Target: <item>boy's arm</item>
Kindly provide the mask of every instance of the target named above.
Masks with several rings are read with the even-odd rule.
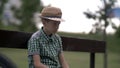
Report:
[[[62,68],[69,68],[69,66],[65,59],[63,52],[61,52],[59,56],[59,60],[61,65],[62,65]]]
[[[33,55],[33,60],[35,68],[47,68],[49,67],[40,62],[40,56],[38,55]]]

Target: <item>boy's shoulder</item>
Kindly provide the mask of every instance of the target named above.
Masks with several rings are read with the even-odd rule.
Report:
[[[36,32],[32,34],[31,38],[36,38],[36,39],[40,37],[40,31],[36,31]]]

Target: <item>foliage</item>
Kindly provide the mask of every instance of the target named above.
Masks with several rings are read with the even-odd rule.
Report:
[[[119,26],[115,34],[117,38],[118,36],[120,39],[120,26]]]
[[[103,40],[103,39],[100,34],[89,34],[79,33],[75,33],[63,32],[59,32],[57,33],[61,36],[69,37],[78,38],[88,39],[99,40]]]
[[[20,13],[16,14],[16,15],[20,20],[21,18],[22,24],[18,26],[20,31],[35,31],[37,29],[34,22],[33,21],[33,14],[38,11],[41,11],[42,8],[40,0],[30,0],[32,1],[28,0],[22,0],[23,3],[21,8]],[[17,13],[17,12],[16,11],[16,13]],[[19,15],[20,14],[22,15]]]
[[[29,32],[33,32],[37,30],[36,24],[33,19],[35,11],[36,12],[40,12],[43,7],[43,5],[41,1],[39,0],[21,0],[22,2],[22,4],[20,8],[15,8],[17,7],[13,5],[11,8],[10,8],[14,14],[14,17],[20,21],[20,24],[15,24],[18,22],[15,22],[11,24],[7,25],[3,25],[0,27],[1,29],[14,30],[22,31]]]
[[[97,24],[102,25],[99,29],[95,28],[97,30],[95,31],[101,32],[99,31],[104,30],[102,28],[106,29],[108,26],[109,24],[110,26],[110,22],[113,28],[116,27],[113,22],[112,23],[110,19],[111,19],[110,14],[109,16],[107,12],[109,11],[107,10],[109,10],[113,8],[114,8],[115,4],[116,1],[117,3],[117,0],[108,0],[108,2],[105,1],[107,0],[103,0],[104,2],[104,7],[103,8],[99,8],[98,12],[97,10],[96,13],[93,13],[89,11],[84,12],[84,13],[88,19],[94,19],[94,20],[98,19],[100,21],[98,22],[97,23]],[[101,23],[101,21],[104,21],[104,24]],[[98,25],[94,26],[94,27],[98,27],[96,26]],[[96,23],[95,23],[95,24],[96,24]]]
[[[0,0],[0,23],[1,21],[2,17],[1,19],[3,11],[5,3],[9,0]]]

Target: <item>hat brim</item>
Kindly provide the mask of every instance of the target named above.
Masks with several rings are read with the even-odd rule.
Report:
[[[51,20],[56,21],[64,22],[66,20],[64,20],[60,18],[57,18],[53,17],[55,18],[51,17],[40,17],[42,18]]]
[[[45,17],[41,15],[38,17],[51,20],[56,21],[64,22],[66,20],[56,17],[48,16],[50,17]]]

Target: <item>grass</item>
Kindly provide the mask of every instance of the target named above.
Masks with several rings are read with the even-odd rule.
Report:
[[[28,66],[27,57],[27,50],[23,49],[18,49],[4,48],[0,48],[0,52],[4,54],[8,57],[16,64],[18,68],[28,68],[28,67],[27,64]]]
[[[89,58],[90,54],[86,52],[69,52],[71,51],[67,52],[69,51],[64,51],[64,53],[65,57],[68,62],[70,66],[70,68],[89,68],[90,56]],[[27,50],[25,49],[16,49],[4,48],[0,48],[0,52],[4,54],[10,58],[17,66],[19,68],[28,68],[28,63],[27,60],[28,62],[27,58],[28,60],[27,55]],[[119,55],[116,53],[109,52],[108,55],[108,68],[120,68],[120,58],[119,57],[120,55]],[[104,60],[103,58],[105,58],[102,56],[105,56],[101,53],[96,53],[95,57],[96,56],[95,60],[96,58],[95,64],[95,68],[103,68],[103,64]]]

